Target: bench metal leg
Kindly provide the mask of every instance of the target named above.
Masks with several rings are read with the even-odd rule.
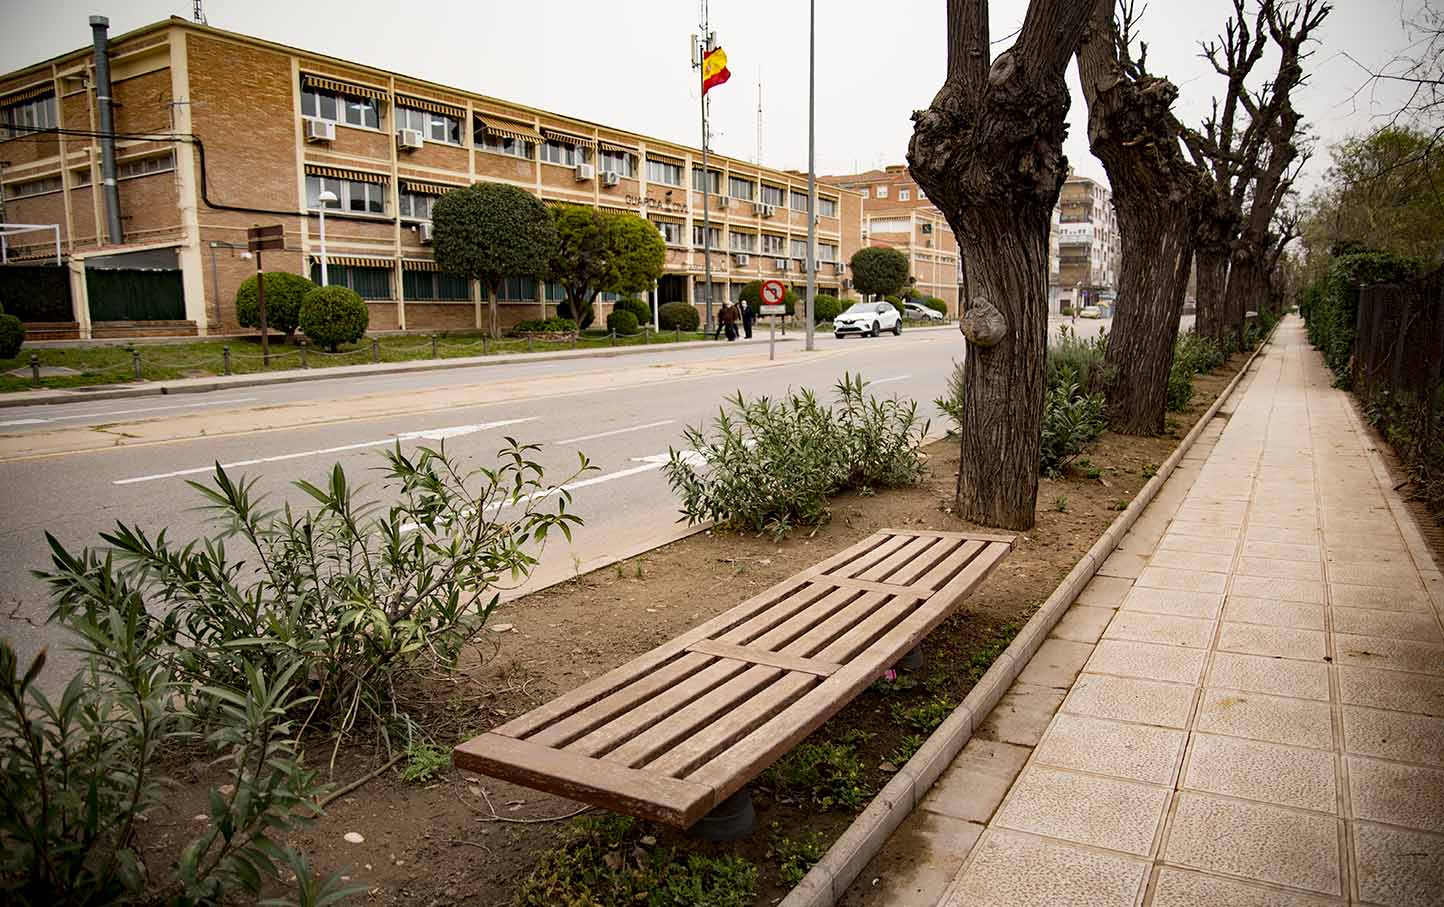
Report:
[[[750,791],[745,787],[726,799],[687,831],[689,836],[709,841],[732,841],[747,837],[756,829],[756,818]]]
[[[922,669],[924,663],[922,645],[923,644],[919,643],[899,660],[894,667],[895,670],[899,670],[911,672],[916,672]]]

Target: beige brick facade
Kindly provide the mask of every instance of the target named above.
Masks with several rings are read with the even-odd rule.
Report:
[[[463,330],[487,324],[485,290],[472,284],[470,300],[404,299],[403,260],[430,260],[417,217],[401,216],[402,182],[410,180],[445,188],[488,179],[522,186],[549,202],[576,202],[680,224],[680,235],[669,246],[659,298],[700,302],[704,252],[693,242],[693,227],[702,225],[702,192],[691,191],[699,150],[172,18],[111,39],[119,163],[175,155],[175,165],[119,181],[124,245],[105,246],[103,197],[92,188],[99,183],[99,142],[91,135],[39,133],[0,141],[7,221],[61,224],[63,249],[75,263],[89,255],[163,246],[176,246],[186,289],[186,312],[203,335],[237,331],[233,301],[238,284],[255,270],[226,244],[244,243],[247,227],[278,223],[285,229],[286,251],[264,253],[265,269],[309,274],[319,255],[319,217],[307,209],[306,174],[322,167],[377,186],[385,213],[327,212],[327,257],[385,269],[389,291],[367,284],[373,330]],[[790,206],[794,192],[806,193],[806,177],[713,155],[708,165],[719,173],[721,195],[709,196],[710,221],[721,232],[712,255],[713,281],[734,296],[744,282],[770,276],[799,284],[806,274],[796,243],[806,241],[807,214]],[[61,131],[94,132],[98,127],[89,47],[0,77],[0,107],[41,85],[54,92]],[[820,185],[818,291],[847,295],[846,261],[863,243],[864,202],[858,192]],[[338,99],[375,97],[379,114],[377,128],[336,121],[333,141],[308,141],[301,86],[309,78],[339,83]],[[537,137],[563,135],[586,149],[593,174],[544,160],[538,143],[524,159],[487,150],[477,143],[485,122]],[[460,145],[429,137],[420,149],[397,149],[398,107],[420,108],[459,113]],[[501,302],[497,312],[502,327],[556,309],[543,303],[544,285],[537,283],[535,300]],[[609,186],[598,152],[611,148],[632,155],[632,168]],[[681,185],[648,180],[648,160],[654,158],[682,168]],[[33,196],[18,189],[65,173],[64,186]],[[726,197],[733,176],[752,184],[752,198]],[[764,208],[761,184],[780,190],[781,202]],[[42,252],[38,233],[34,249],[11,243],[17,257]],[[778,252],[762,252],[763,233],[776,237]],[[337,265],[331,282],[344,281],[346,265]],[[732,234],[748,245],[734,252]]]

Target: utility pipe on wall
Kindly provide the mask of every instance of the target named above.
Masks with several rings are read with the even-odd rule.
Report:
[[[96,91],[100,125],[100,140],[102,156],[102,180],[105,203],[108,240],[111,244],[121,244],[123,240],[119,204],[115,155],[114,126],[112,91],[108,57],[108,17],[93,14],[89,19],[93,34],[94,58],[96,73]]]

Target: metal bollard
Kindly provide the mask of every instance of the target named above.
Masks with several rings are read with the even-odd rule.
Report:
[[[228,345],[223,345],[223,371],[224,375],[232,375],[231,352]]]
[[[40,370],[38,356],[33,352],[29,357],[29,361],[31,372],[31,386],[38,389],[41,385]]]
[[[303,337],[298,340],[299,348],[299,354],[300,366],[303,370],[309,368],[307,352],[307,340]]]
[[[680,342],[680,327],[674,328],[674,342]]]
[[[482,341],[483,355],[489,355],[489,337],[484,334]]]
[[[372,339],[372,355],[373,363],[380,363],[379,339],[374,337]]]
[[[570,338],[570,349],[574,351],[577,347],[577,337],[576,333],[573,333]]]
[[[141,355],[138,349],[131,345],[130,351],[132,358],[132,362],[135,380],[143,380],[141,359]]]
[[[526,339],[526,350],[529,354],[534,351],[533,342],[533,337],[531,334],[527,334]]]
[[[438,336],[433,332],[430,336],[431,344],[431,358],[435,359],[438,358]]]
[[[617,336],[615,331],[610,331],[608,337],[610,346],[615,346],[616,342]]]
[[[644,345],[650,344],[650,326],[644,326],[643,330],[644,336]]]

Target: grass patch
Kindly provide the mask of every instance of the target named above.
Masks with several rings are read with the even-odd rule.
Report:
[[[900,704],[893,704],[891,711],[892,717],[898,723],[926,734],[930,733],[947,718],[956,707],[956,703],[944,696],[935,696],[911,706],[904,706]]]
[[[402,780],[415,783],[429,781],[441,776],[450,764],[450,756],[448,752],[430,744],[413,743],[406,749],[406,760],[402,772]]]
[[[854,811],[861,808],[872,794],[866,782],[864,766],[854,747],[844,743],[804,743],[772,766],[763,776],[764,782],[776,790],[779,797],[810,804],[825,812],[836,807]]]
[[[782,835],[778,831],[775,823],[770,845],[769,856],[777,862],[779,879],[786,885],[794,886],[801,882],[807,871],[825,855],[828,846],[820,832],[807,832],[802,834],[795,840]]]

